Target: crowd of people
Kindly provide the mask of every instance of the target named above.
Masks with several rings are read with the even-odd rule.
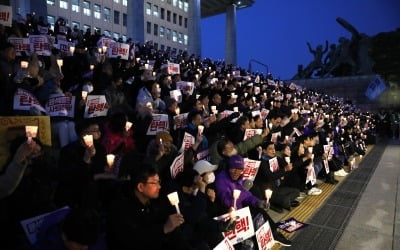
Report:
[[[372,114],[361,112],[345,100],[274,79],[270,73],[266,76],[246,71],[238,67],[209,59],[202,59],[186,53],[178,54],[155,50],[149,42],[143,45],[130,43],[135,55],[128,60],[109,58],[96,47],[98,34],[92,35],[85,42],[77,43],[72,56],[64,57],[62,67],[56,64],[61,55],[55,48],[50,56],[26,55],[17,56],[14,46],[6,38],[18,35],[18,26],[8,30],[2,27],[0,53],[1,88],[0,95],[2,116],[46,115],[35,107],[22,111],[13,109],[13,97],[19,88],[30,92],[44,108],[52,93],[75,97],[75,117],[51,116],[51,127],[54,145],[51,151],[37,138],[18,137],[10,144],[10,156],[0,175],[0,231],[3,249],[182,249],[211,249],[224,239],[222,234],[235,228],[235,220],[217,221],[212,218],[249,206],[252,215],[260,214],[270,225],[276,242],[288,247],[292,243],[280,233],[276,224],[267,213],[271,210],[282,212],[301,205],[297,198],[306,195],[319,195],[322,191],[315,182],[317,178],[335,186],[335,177],[348,175],[343,166],[353,166],[355,156],[365,154],[367,145],[375,141],[375,121]],[[68,205],[70,211],[51,223],[45,223],[40,227],[35,245],[28,244],[20,224],[22,220],[55,210]],[[82,90],[89,95],[105,95],[108,111],[106,117],[84,118],[86,96],[82,96]],[[169,126],[153,135],[147,133],[155,114],[167,114]],[[254,182],[243,178],[247,159],[261,161]],[[183,91],[180,99],[170,94],[182,81],[193,83],[191,91]],[[175,177],[171,170],[171,164],[183,152],[183,167]],[[180,212],[171,204],[166,196],[172,192],[178,192]],[[179,73],[171,73],[165,65],[172,62],[179,65]],[[187,120],[177,126],[175,117],[187,112]],[[184,134],[192,136],[193,141],[187,145]],[[111,165],[106,156],[110,154],[116,156]],[[273,190],[270,199],[265,196],[265,189]],[[240,190],[240,196],[234,199],[233,190]],[[94,139],[90,144],[84,138],[89,135]],[[29,62],[28,67],[22,67],[21,61]],[[246,247],[246,243],[240,243],[235,248]],[[249,136],[248,131],[258,131]]]

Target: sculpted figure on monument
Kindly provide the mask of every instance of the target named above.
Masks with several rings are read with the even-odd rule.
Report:
[[[325,43],[325,47],[324,51],[322,45],[318,45],[315,50],[313,49],[312,48],[309,42],[307,42],[308,50],[309,48],[310,53],[312,53],[314,57],[314,59],[304,70],[303,77],[308,78],[310,78],[316,70],[321,70],[323,67],[322,60],[323,54],[325,54],[328,50],[328,41],[326,41]],[[317,74],[318,75],[319,71]]]

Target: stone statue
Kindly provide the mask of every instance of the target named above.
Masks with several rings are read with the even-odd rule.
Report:
[[[322,45],[318,45],[315,50],[313,50],[309,42],[307,42],[308,50],[309,48],[310,53],[312,53],[314,57],[314,60],[305,68],[303,73],[303,77],[308,78],[310,78],[315,70],[321,70],[323,67],[322,60],[323,54],[325,54],[328,50],[328,41],[326,41],[325,43],[325,47],[324,51]]]

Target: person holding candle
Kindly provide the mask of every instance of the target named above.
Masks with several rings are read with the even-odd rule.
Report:
[[[83,120],[76,124],[76,131],[79,137],[79,139],[61,148],[57,172],[58,170],[59,181],[55,195],[55,201],[59,206],[68,205],[71,207],[80,206],[84,202],[90,203],[89,205],[97,204],[97,201],[93,192],[94,182],[97,177],[115,179],[115,176],[111,175],[102,175],[107,164],[106,159],[106,151],[100,142],[101,136],[101,132],[98,123],[92,120]],[[87,140],[85,143],[84,137],[91,137],[91,143]]]
[[[156,169],[151,165],[142,165],[132,171],[131,178],[128,184],[123,187],[115,200],[111,205],[107,222],[107,233],[109,249],[127,250],[134,249],[147,249],[160,250],[169,249],[184,250],[191,249],[182,232],[181,226],[185,221],[184,216],[176,212],[174,207],[166,206],[161,206],[158,199],[160,194],[161,184],[161,180]]]
[[[128,100],[126,98],[123,87],[122,74],[118,72],[114,72],[112,76],[111,84],[106,88],[104,93],[107,101],[108,108],[109,108],[108,112],[108,116],[109,116],[115,113],[122,112],[126,113],[128,115],[132,115],[134,111],[132,107],[128,104]]]
[[[236,205],[236,209],[240,209],[249,205],[252,214],[262,213],[264,219],[269,221],[275,241],[285,246],[290,246],[292,243],[277,231],[277,227],[275,223],[265,211],[269,206],[266,200],[257,198],[257,197],[243,187],[243,181],[244,159],[239,155],[234,155],[228,158],[228,168],[219,172],[216,176],[215,184],[216,188],[216,198],[223,208],[224,207],[226,212],[231,211],[233,206]],[[238,189],[240,192],[239,196],[234,203],[233,191]]]
[[[271,198],[271,209],[281,213],[283,207],[287,210],[291,210],[291,207],[296,207],[300,204],[296,199],[299,195],[299,190],[295,188],[282,185],[282,181],[284,181],[287,175],[292,172],[293,166],[290,161],[290,158],[288,159],[289,163],[282,157],[277,157],[275,146],[273,142],[270,141],[262,144],[262,151],[260,168],[254,181],[254,185],[251,191],[259,198],[264,196],[264,190],[268,188],[274,191]],[[278,162],[279,168],[275,170],[270,167],[270,160],[275,158]],[[287,157],[290,157],[290,150],[289,151]],[[285,145],[282,147],[286,148],[289,146]]]

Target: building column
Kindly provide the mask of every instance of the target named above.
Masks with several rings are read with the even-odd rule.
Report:
[[[236,4],[232,4],[227,7],[226,14],[226,27],[225,54],[225,58],[226,64],[231,64],[236,65],[237,63],[236,39]]]
[[[201,0],[190,0],[189,3],[188,27],[188,51],[189,55],[194,54],[201,57]]]

